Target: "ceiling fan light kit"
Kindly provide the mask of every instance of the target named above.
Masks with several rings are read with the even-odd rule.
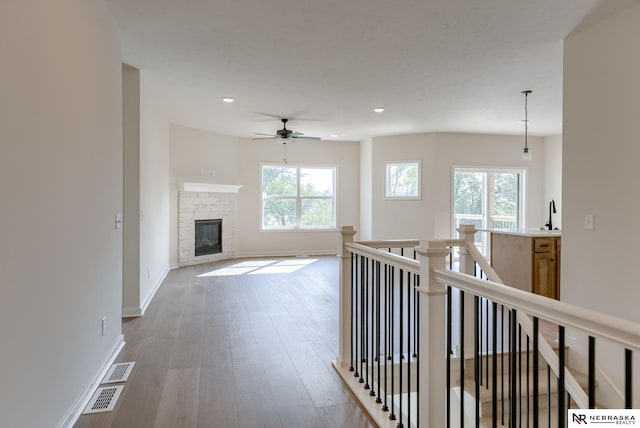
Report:
[[[305,136],[302,132],[295,132],[290,129],[286,127],[288,120],[287,118],[280,119],[283,124],[283,128],[276,131],[276,135],[272,134],[254,133],[256,135],[261,135],[266,137],[254,138],[254,140],[265,139],[272,139],[276,140],[280,142],[284,145],[284,163],[287,164],[287,153],[286,146],[288,142],[295,140],[314,140],[318,141],[322,139],[318,137]]]

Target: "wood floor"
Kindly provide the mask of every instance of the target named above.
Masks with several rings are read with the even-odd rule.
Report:
[[[289,427],[371,427],[375,426],[347,390],[329,363],[337,356],[338,308],[338,257],[313,258],[253,259],[227,261],[170,271],[143,318],[127,320],[123,323],[126,345],[116,362],[135,361],[136,365],[113,412],[81,416],[75,427],[161,428],[202,427],[240,428]]]

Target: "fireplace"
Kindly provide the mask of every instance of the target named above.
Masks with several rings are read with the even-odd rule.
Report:
[[[210,219],[208,220],[195,220],[195,256],[200,256],[210,254],[222,253],[222,219]]]

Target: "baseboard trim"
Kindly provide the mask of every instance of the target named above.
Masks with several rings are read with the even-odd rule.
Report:
[[[113,347],[100,366],[95,375],[67,413],[61,422],[57,426],[60,428],[72,428],[79,418],[82,412],[91,398],[94,392],[124,346],[125,344],[124,335],[120,335]]]
[[[167,275],[171,269],[167,267],[156,283],[154,285],[151,291],[143,303],[141,307],[141,316],[143,316],[155,295],[165,279]]]
[[[156,283],[154,285],[151,291],[143,303],[140,307],[124,307],[122,313],[122,318],[134,318],[143,316],[148,307],[153,299],[159,288],[162,284],[172,267],[167,267]]]
[[[275,257],[303,257],[326,256],[336,256],[337,254],[335,250],[330,250],[324,251],[320,250],[318,251],[314,251],[304,252],[296,251],[274,252],[263,252],[255,253],[251,252],[235,253],[234,259],[245,258]]]

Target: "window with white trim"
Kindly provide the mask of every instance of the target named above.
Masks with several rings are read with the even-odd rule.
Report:
[[[386,175],[385,197],[388,199],[420,199],[421,195],[420,190],[421,174],[420,161],[405,161],[401,162],[386,162]]]
[[[328,166],[311,166],[271,165],[263,164],[261,169],[262,206],[261,213],[261,230],[330,229],[335,229],[336,221],[335,184],[336,168]]]

